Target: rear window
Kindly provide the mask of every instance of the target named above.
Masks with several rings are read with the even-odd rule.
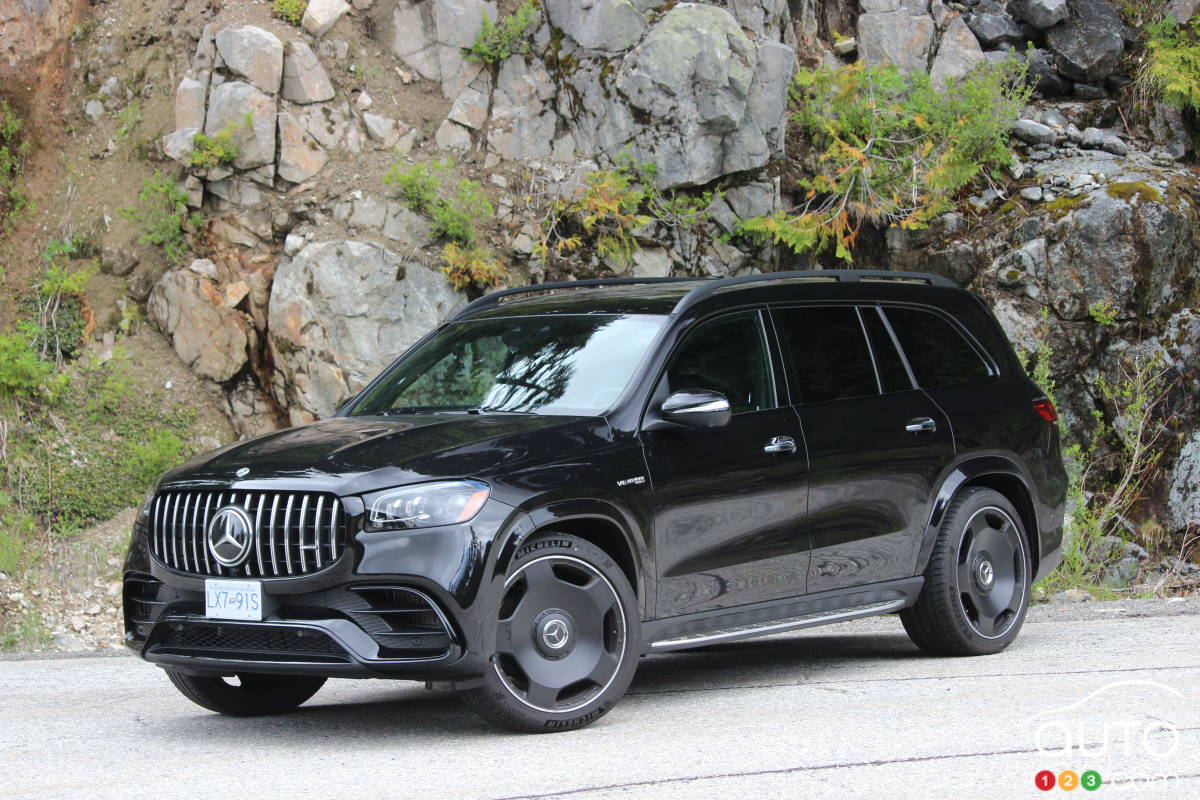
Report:
[[[819,402],[878,394],[879,388],[867,343],[855,307],[805,307],[775,310],[774,314],[790,355],[792,374],[802,402]]]
[[[939,315],[918,309],[887,307],[885,313],[905,354],[919,386],[930,389],[960,385],[984,379],[991,374],[986,362],[955,326]]]

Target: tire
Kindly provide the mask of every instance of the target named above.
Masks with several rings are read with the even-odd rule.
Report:
[[[548,533],[534,537],[516,551],[496,605],[495,629],[496,649],[480,685],[461,692],[465,702],[487,721],[518,732],[545,733],[586,727],[609,711],[626,692],[632,680],[640,653],[640,622],[636,597],[624,573],[609,555],[587,541],[566,534]]]
[[[900,617],[911,640],[924,651],[937,655],[966,656],[993,654],[1004,650],[1016,639],[1028,609],[1032,571],[1027,534],[1013,505],[998,492],[980,487],[969,487],[954,498],[938,533],[925,576],[925,583],[914,606],[901,611]]]
[[[223,677],[193,676],[168,667],[166,671],[170,680],[183,695],[202,707],[224,715],[242,717],[272,715],[291,711],[312,697],[327,680],[323,677],[271,675],[248,673],[238,675],[236,684]]]

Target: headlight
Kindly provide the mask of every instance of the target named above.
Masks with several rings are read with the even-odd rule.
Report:
[[[390,489],[365,495],[364,501],[368,514],[366,531],[398,530],[431,527],[466,522],[475,516],[489,497],[489,487],[485,484],[473,481],[454,481],[423,484]]]

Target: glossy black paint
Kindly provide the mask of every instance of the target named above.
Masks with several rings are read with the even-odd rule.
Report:
[[[317,629],[340,643],[350,657],[344,665],[156,656],[132,628],[126,643],[148,659],[202,672],[271,671],[463,681],[482,673],[492,652],[491,623],[507,563],[520,541],[539,530],[569,531],[601,545],[628,574],[638,596],[648,646],[658,631],[715,629],[806,608],[838,608],[868,597],[915,597],[937,526],[955,490],[975,482],[1002,486],[1025,516],[1039,578],[1058,561],[1066,483],[1055,429],[1033,415],[1030,401],[1041,393],[1029,382],[999,329],[974,296],[943,285],[812,281],[810,276],[782,276],[774,280],[654,283],[507,299],[478,311],[480,316],[587,313],[661,313],[671,318],[622,397],[601,417],[567,417],[511,414],[449,414],[384,417],[336,417],[221,448],[165,474],[158,488],[285,489],[333,492],[352,516],[353,545],[334,566],[310,576],[264,580],[264,592],[281,598],[318,596],[324,591],[369,584],[412,587],[427,595],[446,618],[455,645],[443,658],[418,660],[381,657],[377,645],[335,608],[269,622]],[[981,384],[805,405],[799,400],[781,364],[786,354],[768,324],[773,306],[819,304],[911,304],[969,318],[965,324],[994,363],[996,374]],[[697,323],[734,309],[759,311],[766,322],[776,394],[775,408],[733,415],[727,425],[709,428],[662,424],[660,378],[676,345]],[[460,525],[387,533],[364,533],[362,493],[425,481],[467,478],[488,483],[492,495],[476,518]],[[170,571],[148,554],[145,519],[137,520],[125,568],[129,583],[148,575],[176,592],[202,593],[203,579]],[[937,421],[937,432],[914,434],[902,430],[907,420],[927,416]],[[795,440],[795,453],[766,453],[763,447],[777,435]]]

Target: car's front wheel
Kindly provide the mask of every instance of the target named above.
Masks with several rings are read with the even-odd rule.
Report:
[[[283,713],[294,709],[312,697],[327,680],[323,677],[270,675],[247,673],[231,678],[190,675],[169,667],[166,671],[170,680],[183,695],[204,708],[229,716],[259,716]]]
[[[583,727],[608,712],[628,689],[640,654],[640,625],[636,597],[624,573],[609,555],[587,541],[569,535],[552,533],[536,536],[515,553],[500,595],[495,623],[495,653],[480,685],[462,692],[465,699],[484,719],[503,727],[524,732],[550,732]]]
[[[925,582],[916,604],[899,614],[910,639],[925,651],[939,655],[981,655],[999,652],[1010,645],[1020,630],[1028,608],[1032,575],[1027,538],[1018,513],[1009,501],[997,491],[972,486],[955,497],[941,525],[925,575]]]

